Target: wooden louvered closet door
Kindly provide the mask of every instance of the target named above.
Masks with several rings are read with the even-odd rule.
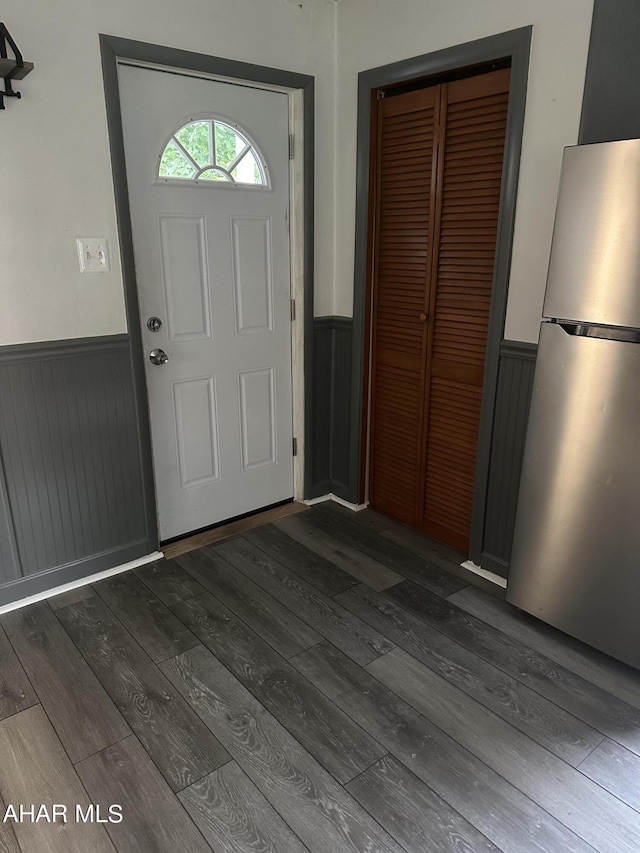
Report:
[[[373,278],[373,322],[370,493],[371,504],[460,549],[468,549],[484,364],[492,285],[510,71],[506,69],[379,100],[378,104],[376,154]]]

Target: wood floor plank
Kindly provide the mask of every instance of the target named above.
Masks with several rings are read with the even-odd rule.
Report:
[[[375,851],[379,853],[401,853],[401,849],[342,788],[208,650],[198,647],[159,665],[225,746],[234,759],[312,853]]]
[[[370,507],[363,510],[354,511],[341,505],[335,501],[328,501],[318,505],[318,508],[322,507],[326,510],[335,513],[336,517],[345,516],[352,519],[364,529],[373,534],[378,534],[384,531],[400,527],[402,523],[388,514],[375,510]]]
[[[386,539],[414,552],[432,565],[436,566],[452,574],[466,583],[474,586],[499,599],[504,600],[506,593],[504,588],[462,567],[462,563],[468,559],[468,555],[428,536],[420,531],[405,524],[398,524],[392,528],[382,531],[381,535]]]
[[[572,765],[577,766],[603,740],[603,735],[526,686],[427,624],[415,615],[384,596],[362,585],[337,596],[338,600],[369,624],[461,690]]]
[[[367,670],[422,714],[601,853],[636,853],[640,848],[640,821],[637,813],[571,767],[487,710],[402,650],[395,650],[367,666]]]
[[[268,595],[245,575],[237,571],[212,548],[195,551],[180,556],[176,559],[182,567],[209,591],[244,621],[282,656],[288,658],[317,643],[321,639],[320,635],[280,602]]]
[[[274,526],[281,530],[289,536],[352,576],[357,580],[365,583],[374,589],[380,590],[400,582],[404,579],[400,574],[344,542],[324,532],[310,523],[308,516],[295,516],[275,523]]]
[[[244,534],[244,538],[274,557],[284,566],[327,596],[332,596],[355,585],[356,581],[351,575],[343,571],[330,561],[304,546],[273,525],[268,525],[257,528]],[[293,516],[288,520],[296,520],[305,516]]]
[[[3,817],[5,813],[6,806],[0,795],[0,853],[21,853],[20,849],[13,830],[9,822],[4,822]]]
[[[373,660],[393,647],[392,643],[341,606],[289,571],[271,556],[243,537],[217,545],[215,551],[220,554],[231,564],[296,614],[321,635],[326,638],[361,665]]]
[[[409,853],[491,853],[500,853],[499,849],[487,839],[396,759],[388,754],[345,787],[360,802],[403,847]]]
[[[468,583],[431,564],[408,549],[380,536],[374,536],[360,524],[348,517],[348,510],[344,511],[347,515],[340,514],[334,509],[321,504],[306,516],[312,524],[329,535],[343,541],[372,558],[384,564],[404,577],[414,580],[438,595],[447,596],[464,587]]]
[[[19,712],[38,703],[38,698],[3,629],[0,626],[0,720]]]
[[[178,791],[191,784],[229,760],[227,753],[119,622],[98,596],[57,611],[66,629],[118,706],[129,724],[174,791]]]
[[[37,810],[41,804],[47,806],[51,815],[51,805],[58,804],[66,807],[66,823],[60,817],[55,823],[25,819],[21,822],[13,822],[12,826],[22,851],[32,853],[114,853],[114,849],[102,825],[76,822],[76,804],[87,810],[89,799],[68,757],[65,753],[42,707],[36,706],[0,722],[0,795],[6,804],[18,808],[20,804],[28,808],[34,803]]]
[[[580,766],[580,771],[611,793],[640,812],[640,757],[609,739],[605,739],[600,745]]]
[[[103,815],[108,815],[110,804],[122,805],[122,822],[104,824],[117,851],[135,851],[139,853],[157,853],[163,851],[174,853],[210,853],[210,848],[136,738],[132,736],[78,763],[77,770],[93,802],[98,805]]]
[[[433,539],[420,532],[420,531],[405,524],[398,523],[391,528],[379,532],[383,537],[421,556],[431,564],[448,571],[454,566],[459,566],[468,556],[463,552],[453,548],[446,544]]]
[[[136,575],[166,606],[170,607],[183,601],[204,593],[204,588],[173,560],[164,559],[153,562],[134,570]]]
[[[324,642],[292,659],[292,663],[350,716],[355,719],[382,745],[480,832],[506,853],[549,853],[554,850],[574,853],[593,853],[593,849],[508,782],[439,729],[377,680],[328,643]]]
[[[213,849],[227,853],[304,853],[307,849],[291,830],[247,776],[235,762],[230,762],[180,793],[178,797]]]
[[[184,625],[154,594],[147,586],[132,573],[128,572],[109,577],[93,585],[94,589],[117,616],[153,661],[158,662],[173,656],[197,645],[198,641]]]
[[[74,763],[131,734],[129,727],[80,653],[68,636],[45,601],[6,614],[0,619],[29,678],[69,756]]]
[[[238,535],[256,527],[266,524],[294,515],[307,512],[309,508],[304,504],[294,501],[227,523],[164,546],[163,551],[165,557],[172,559],[181,555]]]
[[[472,587],[456,593],[447,600],[504,633],[520,641],[632,706],[640,709],[640,674],[637,670],[627,666],[521,611],[509,603],[497,601]]]
[[[640,755],[640,710],[629,705],[514,638],[500,631],[449,602],[443,600],[414,584],[405,581],[384,594],[417,615],[427,623],[550,700],[589,725]]]
[[[47,598],[47,602],[53,611],[91,597],[96,594],[89,583],[85,585]]]
[[[212,596],[206,593],[197,599],[192,599],[176,607],[175,612],[203,643],[312,755],[343,784],[351,779],[387,752],[369,736],[294,668]]]

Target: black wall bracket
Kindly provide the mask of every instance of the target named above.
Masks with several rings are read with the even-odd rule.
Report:
[[[0,77],[4,79],[4,91],[0,91],[0,111],[5,109],[4,98],[9,97],[21,98],[21,93],[14,90],[12,86],[13,81],[23,79],[34,67],[34,63],[24,61],[21,53],[4,23],[0,23]],[[13,59],[8,56],[8,45],[14,55]]]

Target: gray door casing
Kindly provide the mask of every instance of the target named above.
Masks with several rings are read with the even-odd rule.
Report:
[[[526,27],[363,72],[359,76],[356,193],[356,228],[352,365],[351,385],[352,391],[349,424],[350,459],[348,485],[349,499],[356,503],[362,499],[360,492],[364,399],[364,367],[369,343],[366,339],[366,305],[367,289],[370,129],[372,92],[379,87],[432,77],[507,58],[511,59],[511,78],[498,232],[495,261],[493,290],[484,375],[482,404],[475,480],[470,555],[479,564],[482,552],[490,456],[501,347],[503,339],[525,109],[532,27]]]

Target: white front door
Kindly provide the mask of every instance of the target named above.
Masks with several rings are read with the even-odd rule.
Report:
[[[293,497],[290,295],[288,97],[282,93],[121,64],[119,74],[125,153],[149,402],[160,536],[162,541]],[[153,363],[150,352],[159,351]]]

